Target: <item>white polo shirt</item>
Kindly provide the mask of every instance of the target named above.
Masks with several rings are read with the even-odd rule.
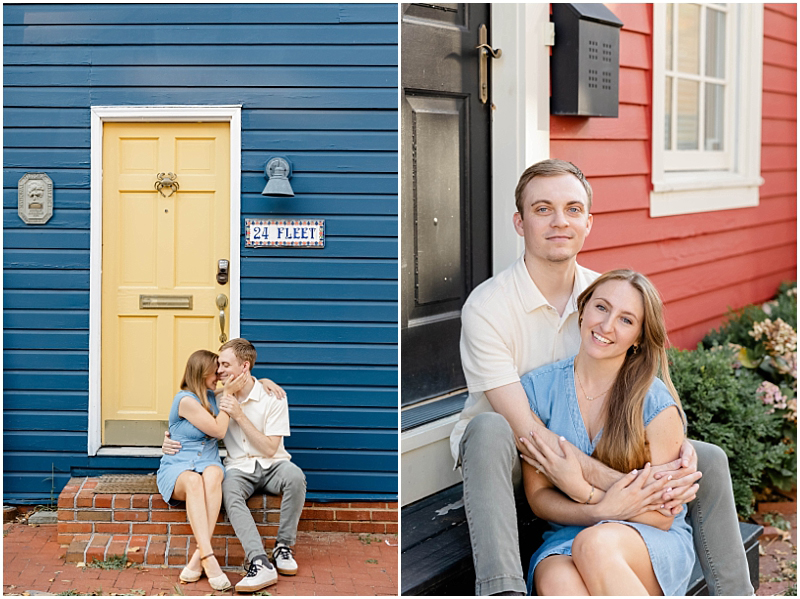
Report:
[[[523,255],[512,265],[473,290],[462,309],[462,327],[460,345],[461,358],[469,393],[460,417],[450,436],[451,452],[457,464],[459,457],[459,443],[469,421],[478,414],[493,410],[484,392],[519,381],[520,376],[538,367],[564,359],[577,353],[580,345],[577,306],[578,295],[600,275],[578,265],[572,292],[562,316],[548,303],[531,278],[526,268]]]
[[[256,382],[247,398],[240,403],[241,409],[253,425],[267,436],[278,436],[285,437],[290,435],[288,403],[287,399],[278,399],[272,393],[267,393],[261,384]],[[224,439],[227,453],[224,463],[226,469],[235,468],[247,473],[253,473],[257,461],[265,470],[278,461],[291,459],[291,455],[285,450],[282,438],[275,454],[271,457],[265,457],[259,454],[246,437],[238,423],[231,419]]]

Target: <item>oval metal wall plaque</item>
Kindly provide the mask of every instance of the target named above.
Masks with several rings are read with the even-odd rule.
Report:
[[[18,216],[27,224],[44,224],[53,216],[53,182],[46,173],[25,173],[18,183]]]

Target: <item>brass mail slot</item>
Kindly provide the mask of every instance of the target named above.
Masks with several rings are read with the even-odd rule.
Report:
[[[193,295],[187,295],[173,296],[165,295],[140,295],[139,309],[186,309],[191,310],[193,306]]]

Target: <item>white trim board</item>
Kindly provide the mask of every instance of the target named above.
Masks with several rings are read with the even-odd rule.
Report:
[[[502,56],[491,61],[492,130],[491,134],[492,186],[492,275],[500,272],[518,259],[523,250],[523,239],[513,231],[512,217],[515,210],[514,193],[519,177],[525,169],[536,162],[550,157],[549,45],[550,41],[549,4],[520,4],[492,3],[491,8],[491,45],[502,50]],[[450,452],[449,435],[460,414],[456,414],[401,433],[401,496],[403,505],[435,493],[461,481],[460,471],[453,469],[453,459]]]
[[[492,238],[493,275],[503,270],[518,259],[524,248],[524,240],[513,231],[512,218],[516,211],[514,193],[519,178],[526,168],[539,161],[550,158],[550,103],[549,38],[550,32],[549,3],[492,3],[491,8],[491,45],[502,50],[502,57],[491,60],[492,142]]]
[[[89,343],[89,389],[87,451],[90,456],[98,455],[101,448],[102,419],[101,414],[101,364],[102,360],[101,339],[102,245],[102,186],[103,124],[107,122],[230,122],[230,289],[230,338],[239,337],[240,313],[240,238],[239,234],[241,210],[241,105],[218,105],[214,106],[192,105],[153,105],[149,106],[91,106],[90,201],[90,304]],[[135,448],[125,456],[152,455],[152,450],[145,448]]]

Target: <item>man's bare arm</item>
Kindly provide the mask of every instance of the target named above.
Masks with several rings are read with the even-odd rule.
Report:
[[[531,432],[536,431],[552,450],[562,455],[559,443],[558,436],[546,429],[540,420],[530,409],[527,397],[521,383],[516,382],[484,392],[494,411],[502,415],[509,423],[513,431],[518,450],[532,458],[527,448],[518,440],[522,437],[530,439]],[[619,480],[623,475],[582,452],[575,450],[576,456],[580,463],[584,478],[599,489],[606,490]]]
[[[282,436],[270,435],[266,435],[255,427],[243,411],[237,400],[224,397],[219,403],[220,410],[228,413],[233,420],[235,420],[247,438],[251,445],[261,457],[270,458],[274,456],[279,447]]]

